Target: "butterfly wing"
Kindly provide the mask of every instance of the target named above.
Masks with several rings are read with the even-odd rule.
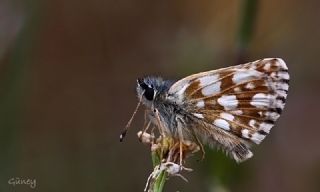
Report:
[[[287,95],[289,79],[288,69],[283,59],[273,58],[256,61],[236,66],[195,74],[180,80],[171,86],[168,92],[168,98],[176,102],[177,104],[184,105],[186,110],[204,124],[196,129],[203,134],[209,134],[208,141],[212,138],[225,149],[230,152],[237,161],[242,161],[252,156],[248,143],[252,143],[259,144],[267,135],[280,115],[284,107]]]

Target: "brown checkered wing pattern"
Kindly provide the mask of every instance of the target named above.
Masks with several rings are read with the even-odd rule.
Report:
[[[275,122],[279,117],[284,107],[287,95],[289,79],[288,69],[284,61],[278,58],[268,58],[236,66],[195,74],[182,79],[174,84],[170,89],[168,93],[168,98],[174,100],[178,104],[184,105],[186,109],[196,118],[206,126],[200,127],[202,133],[208,134],[209,142],[211,137],[226,150],[230,152],[237,161],[242,161],[252,156],[252,152],[248,149],[250,143],[259,144],[269,133]]]

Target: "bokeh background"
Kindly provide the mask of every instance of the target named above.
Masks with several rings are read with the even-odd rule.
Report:
[[[135,91],[136,78],[151,74],[171,79],[178,79],[193,73],[223,67],[267,57],[281,57],[287,62],[291,76],[290,88],[286,108],[276,126],[266,140],[254,149],[255,157],[239,166],[218,152],[207,151],[207,158],[202,162],[197,162],[199,156],[189,159],[188,164],[194,171],[184,175],[189,179],[188,183],[178,178],[172,178],[166,183],[165,191],[184,191],[219,192],[240,191],[283,192],[320,191],[320,128],[319,124],[320,94],[319,52],[320,48],[320,3],[316,0],[301,1],[297,0],[249,0],[227,1],[208,0],[192,1],[102,0],[0,0],[0,191],[142,191],[152,168],[149,149],[137,141],[136,132],[143,126],[143,112],[139,112],[124,143],[119,143],[119,134],[129,118],[137,102]],[[37,185],[35,189],[22,185],[13,186],[8,184],[8,180],[14,177],[36,179]]]

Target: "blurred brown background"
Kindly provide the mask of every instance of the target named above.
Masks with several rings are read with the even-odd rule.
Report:
[[[254,150],[256,156],[247,162],[237,165],[217,152],[208,152],[207,158],[198,164],[196,157],[189,160],[189,165],[194,171],[184,175],[189,179],[188,184],[178,178],[172,178],[166,183],[165,191],[191,191],[218,192],[238,191],[281,192],[320,191],[320,160],[319,91],[320,1],[278,0],[261,0],[254,6],[253,29],[246,40],[241,34],[246,3],[255,3],[251,1],[214,1],[210,0],[192,1],[128,1],[94,0],[88,1],[68,0],[0,0],[0,191],[142,191],[152,168],[149,149],[137,141],[136,133],[143,125],[142,111],[138,114],[124,143],[119,143],[119,134],[129,118],[137,102],[135,91],[135,81],[137,77],[152,74],[172,79],[178,79],[193,73],[232,65],[241,62],[251,61],[266,57],[281,57],[287,62],[291,76],[289,95],[285,111],[276,126],[266,140]],[[31,189],[26,185],[9,185],[8,180],[15,177],[37,179],[36,189]]]

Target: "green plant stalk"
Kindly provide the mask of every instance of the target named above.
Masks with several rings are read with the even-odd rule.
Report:
[[[172,138],[171,138],[166,137],[162,139],[161,144],[162,147],[159,149],[151,152],[153,167],[155,170],[155,167],[161,164],[161,162],[163,155],[164,154],[168,151],[169,151],[170,146],[172,146],[173,142]],[[168,177],[168,173],[166,170],[162,170],[159,174],[155,179],[155,181],[151,183],[150,189],[152,189],[152,192],[162,192],[165,183]]]
[[[242,48],[246,48],[252,39],[254,26],[256,19],[258,3],[260,1],[256,0],[244,0],[243,3],[241,20],[240,22],[238,42],[240,47]]]
[[[257,18],[259,0],[243,0],[242,3],[240,22],[237,41],[237,57],[238,57],[235,64],[243,63],[245,60],[247,52],[247,50],[252,39],[255,25],[255,22]]]
[[[162,192],[165,182],[167,179],[167,174],[168,174],[167,172],[163,170],[162,172],[161,170],[161,172],[155,181],[153,185],[153,192]]]
[[[161,171],[159,175],[153,183],[151,187],[149,188],[151,188],[153,192],[162,192],[165,182],[167,179],[167,173],[164,169],[163,171]],[[159,165],[161,161],[160,160],[159,153],[157,151],[153,151],[151,154],[152,158],[153,168],[154,168],[158,165]]]

